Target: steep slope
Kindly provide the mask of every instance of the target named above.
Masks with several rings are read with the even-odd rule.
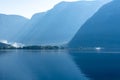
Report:
[[[86,22],[78,32],[71,42],[70,42],[69,46],[74,48],[77,47],[75,48],[82,47],[109,47],[116,48],[120,47],[120,0],[113,0],[113,1],[109,3],[104,6],[91,18]]]
[[[7,40],[12,42],[16,40],[18,37],[18,36],[24,28],[24,26],[28,21],[29,20],[21,16],[15,15],[10,15],[0,14],[0,40]]]
[[[67,43],[74,35],[83,23],[95,13],[104,3],[100,0],[101,1],[86,1],[70,2],[62,2],[58,4],[52,9],[43,14],[41,18],[41,14],[40,16],[40,20],[39,18],[35,19],[33,15],[33,18],[30,20],[33,21],[32,26],[24,32],[27,32],[25,37],[21,41],[26,44],[58,44]],[[39,17],[39,14],[36,14],[37,17]]]

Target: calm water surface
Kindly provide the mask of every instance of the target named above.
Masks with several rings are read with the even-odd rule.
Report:
[[[120,53],[118,52],[105,52],[79,51],[71,51],[63,50],[49,51],[31,50],[1,50],[0,53],[0,80],[120,80]]]

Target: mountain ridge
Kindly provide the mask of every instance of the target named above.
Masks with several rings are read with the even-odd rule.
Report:
[[[31,29],[26,29],[28,30],[23,32],[27,32],[26,35],[21,42],[27,44],[55,44],[59,43],[57,44],[65,43],[69,42],[69,41],[74,35],[83,23],[95,13],[103,3],[100,3],[100,1],[93,2],[91,1],[92,2],[88,1],[90,2],[84,1],[78,1],[76,2],[62,2],[54,6],[54,8],[50,10],[49,11],[44,13],[45,14],[40,17],[40,21],[39,19],[34,19],[34,16],[37,16],[38,14],[33,16],[32,18],[34,22],[33,21],[33,25],[31,25]],[[96,7],[91,7],[93,6],[98,6]],[[69,28],[69,32],[68,30]]]

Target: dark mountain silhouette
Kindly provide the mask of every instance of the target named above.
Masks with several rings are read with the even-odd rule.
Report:
[[[118,47],[116,48],[120,47],[120,0],[113,0],[113,1],[109,3],[104,6],[91,18],[85,23],[77,33],[74,38],[70,41],[69,46],[74,48],[85,47],[99,47],[97,46],[102,47],[115,47],[113,48]]]

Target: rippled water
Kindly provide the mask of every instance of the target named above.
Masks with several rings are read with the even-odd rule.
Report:
[[[53,51],[49,51],[31,50],[4,50],[0,51],[0,80],[120,80],[120,55],[118,51],[117,53],[111,52],[102,52],[76,51],[59,50]]]

